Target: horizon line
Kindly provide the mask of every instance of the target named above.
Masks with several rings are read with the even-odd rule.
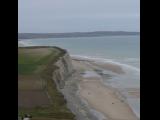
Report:
[[[82,31],[84,32],[80,31],[79,32],[75,31],[77,32],[43,32],[44,33],[86,33],[99,32],[123,32],[132,33],[133,32],[140,33],[140,31]],[[42,32],[40,32],[18,32],[18,34],[21,33],[28,33],[26,34],[34,33],[37,34],[35,33],[42,34]]]

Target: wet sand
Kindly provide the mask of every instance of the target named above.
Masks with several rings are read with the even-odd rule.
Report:
[[[118,74],[124,74],[125,72],[118,66],[110,64],[99,64],[95,63],[92,61],[87,61],[75,60],[74,58],[73,63],[73,64],[75,68],[79,73],[89,71],[93,73],[92,75],[85,76],[85,74],[83,75],[82,73],[82,77],[81,80],[79,84],[79,93],[80,97],[86,101],[90,108],[95,110],[103,114],[103,115],[107,118],[102,120],[138,120],[137,116],[135,114],[127,103],[116,94],[120,92],[108,86],[104,85],[102,77],[94,71],[94,69],[103,68],[103,69],[107,69]]]
[[[92,80],[88,79],[83,79],[85,80],[81,82],[80,87],[80,94],[83,98],[87,100],[88,104],[96,110],[102,113],[110,120],[137,120],[136,116],[134,114],[131,110],[129,106],[117,97],[114,91],[110,89],[105,86],[97,79],[95,77],[94,81],[92,77]]]

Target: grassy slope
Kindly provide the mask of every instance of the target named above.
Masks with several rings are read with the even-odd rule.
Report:
[[[52,103],[50,106],[46,107],[39,106],[32,108],[20,108],[19,106],[19,112],[18,110],[19,115],[22,115],[26,113],[30,114],[33,116],[33,120],[55,120],[59,119],[64,120],[72,120],[74,119],[74,115],[68,110],[66,106],[66,102],[62,95],[58,90],[57,92],[56,86],[52,79],[52,73],[55,68],[56,70],[56,66],[51,66],[51,64],[54,60],[55,62],[59,56],[63,54],[63,51],[58,50],[60,49],[52,48],[48,48],[50,52],[48,52],[49,54],[42,55],[38,52],[34,52],[35,48],[19,48],[18,53],[19,53],[18,60],[18,75],[21,76],[26,77],[28,76],[37,77],[44,80],[46,82],[46,86],[44,90],[46,90],[48,93],[51,99]],[[29,52],[25,52],[30,49],[31,51]]]

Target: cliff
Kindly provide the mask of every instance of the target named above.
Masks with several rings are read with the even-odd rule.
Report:
[[[23,116],[24,114],[28,114],[33,116],[33,119],[39,120],[40,119],[46,120],[51,119],[61,119],[74,120],[75,117],[73,113],[68,109],[66,100],[60,89],[64,87],[65,83],[65,81],[70,77],[68,76],[72,75],[73,69],[70,57],[66,50],[57,47],[39,46],[34,46],[30,47],[19,47],[18,50],[18,114],[19,116]]]
[[[55,82],[58,88],[64,88],[65,82],[72,74],[73,72],[73,67],[70,56],[69,55],[66,51],[62,56],[60,56],[56,62],[54,64],[57,68],[57,69],[53,71],[53,79]]]

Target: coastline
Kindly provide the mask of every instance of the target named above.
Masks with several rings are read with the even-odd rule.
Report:
[[[75,70],[78,72],[79,76],[79,82],[75,83],[78,86],[76,94],[81,100],[82,103],[86,105],[84,106],[87,107],[90,113],[91,114],[96,117],[98,117],[94,119],[103,120],[120,120],[118,119],[127,120],[138,120],[140,119],[139,112],[137,115],[137,111],[135,111],[129,103],[127,98],[125,97],[123,93],[124,89],[121,91],[122,88],[120,89],[115,88],[109,84],[104,83],[104,78],[109,80],[109,79],[113,77],[112,75],[121,75],[125,74],[125,71],[120,66],[113,64],[101,63],[99,62],[97,63],[93,60],[86,59],[74,57],[72,55],[72,62]],[[132,100],[133,97],[135,97],[135,94],[140,94],[138,88],[133,88],[135,89],[130,88],[132,89],[129,89],[132,94],[129,98]],[[103,76],[100,70],[104,69],[107,71],[107,76]],[[70,107],[75,107],[71,105]],[[112,73],[111,75],[108,73]]]
[[[65,84],[65,88],[61,90],[64,96],[67,101],[67,105],[76,116],[78,120],[89,120],[87,119],[96,120],[119,120],[120,118],[123,120],[139,120],[140,118],[139,111],[137,111],[137,107],[135,110],[134,108],[137,103],[137,98],[139,99],[140,92],[139,91],[139,85],[138,87],[134,84],[131,86],[126,87],[127,85],[132,83],[127,83],[127,81],[131,78],[125,77],[123,77],[127,74],[127,68],[128,69],[132,70],[130,72],[136,71],[138,72],[140,71],[136,68],[126,65],[124,66],[126,69],[122,68],[123,64],[119,64],[115,63],[112,61],[103,62],[103,60],[92,59],[80,57],[70,56],[72,57],[72,61],[75,71],[73,75],[67,80]],[[136,97],[136,103],[133,103],[132,100],[135,99]],[[26,45],[22,43],[23,46],[28,46]],[[89,95],[88,96],[88,91],[90,91]],[[124,79],[125,78],[125,81],[121,81]],[[115,82],[119,82],[118,84]],[[126,84],[125,86],[122,84]],[[99,88],[96,87],[98,86]],[[132,103],[134,104],[129,104]]]
[[[97,80],[91,82],[90,81],[86,81],[81,83],[80,86],[80,96],[82,97],[88,102],[89,106],[97,111],[101,112],[104,116],[110,120],[120,120],[118,119],[125,120],[137,120],[136,116],[134,114],[128,105],[121,99],[119,99],[114,90],[107,87],[102,83]]]

